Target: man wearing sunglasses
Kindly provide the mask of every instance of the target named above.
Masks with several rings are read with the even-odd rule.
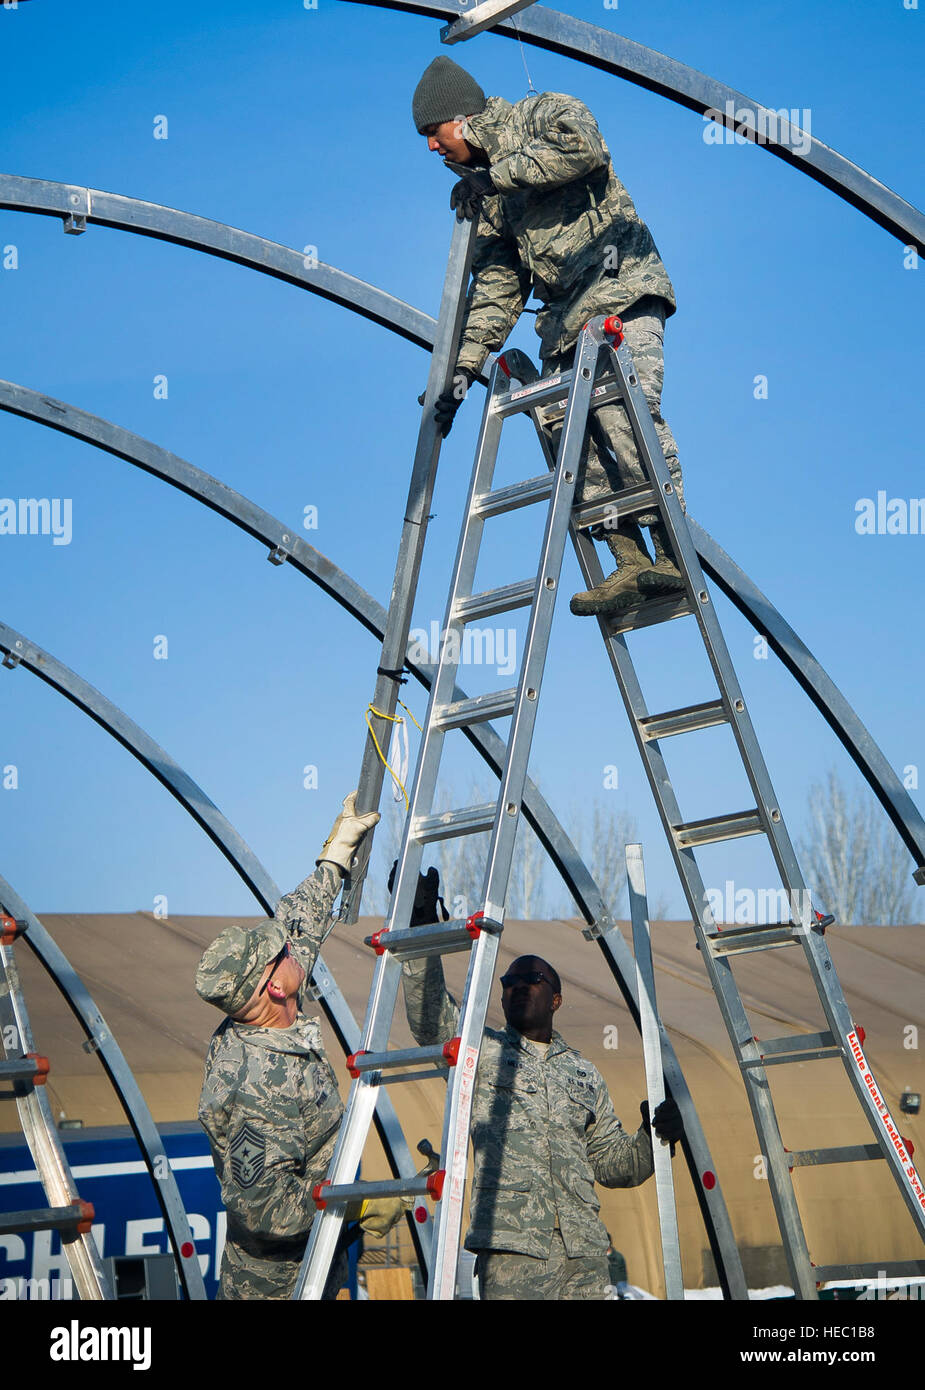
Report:
[[[514,961],[501,978],[501,1003],[507,1026],[503,1031],[485,1028],[473,1105],[472,1136],[474,1163],[466,1248],[477,1252],[480,1296],[489,1300],[605,1299],[610,1286],[607,1255],[609,1237],[600,1217],[594,1182],[607,1187],[638,1186],[654,1172],[647,1101],[641,1107],[643,1122],[633,1135],[623,1131],[600,1071],[553,1030],[553,1019],[563,1000],[558,973],[542,958],[527,955]],[[420,1046],[447,1040],[457,1033],[459,1009],[445,988],[441,957],[403,963],[403,978],[408,1023]],[[661,1142],[672,1143],[682,1136],[681,1116],[674,1101],[668,1099],[656,1109],[652,1126]]]
[[[325,935],[332,904],[365,835],[379,819],[378,813],[356,814],[354,792],[347,798],[309,878],[279,901],[274,917],[250,928],[234,925],[222,932],[203,954],[196,976],[197,993],[228,1015],[213,1036],[208,1053],[198,1116],[207,1132],[228,1218],[218,1297],[222,1299],[285,1299],[291,1295],[315,1210],[311,1188],[326,1175],[342,1113],[336,1081],[323,1049],[319,1022],[301,1013],[302,992]],[[363,1215],[376,1231],[375,1220],[401,1216],[400,1203],[394,1212],[368,1211]]]

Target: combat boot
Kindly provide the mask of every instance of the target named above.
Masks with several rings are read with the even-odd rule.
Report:
[[[576,615],[601,615],[617,611],[643,598],[637,583],[640,576],[652,568],[652,562],[644,546],[638,526],[632,524],[619,531],[607,531],[603,537],[618,563],[618,569],[592,589],[575,594],[570,601],[570,611]]]
[[[666,529],[660,520],[649,527],[656,556],[655,563],[640,574],[638,584],[640,591],[647,596],[652,596],[683,592],[685,587],[684,580],[675,561]]]

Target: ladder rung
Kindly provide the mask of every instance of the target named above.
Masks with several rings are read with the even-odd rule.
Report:
[[[472,917],[405,929],[381,929],[365,939],[366,944],[372,947],[379,956],[387,951],[397,959],[405,960],[423,957],[434,954],[446,954],[469,949],[484,927],[491,927],[490,923],[486,924],[480,912],[477,919]]]
[[[536,580],[532,578],[463,598],[457,601],[453,619],[467,623],[523,607],[532,605],[536,588]]]
[[[444,730],[465,727],[490,720],[503,718],[512,714],[516,703],[517,687],[481,695],[441,706],[435,711],[433,722],[436,727]]]
[[[592,391],[588,410],[594,410],[601,406],[623,398],[623,393],[614,376],[609,374],[601,378]],[[564,418],[567,402],[567,395],[556,392],[543,412],[542,418],[545,426],[556,424]]]
[[[708,818],[703,820],[685,823],[672,827],[672,832],[679,846],[684,847],[709,844],[749,835],[763,833],[764,826],[757,809],[749,811]]]
[[[673,736],[680,733],[696,731],[727,722],[729,717],[722,700],[719,699],[656,715],[650,715],[638,721],[641,733],[647,741]]]
[[[541,476],[479,495],[473,501],[471,511],[472,515],[488,518],[548,499],[551,493],[554,477],[551,471]]]
[[[813,1266],[813,1272],[816,1279],[821,1282],[846,1278],[896,1278],[925,1276],[925,1260],[904,1260],[895,1262],[885,1261],[839,1265]]]
[[[883,1152],[878,1144],[865,1144],[823,1149],[815,1149],[787,1152],[787,1158],[790,1168],[854,1162],[883,1159]]]
[[[658,509],[655,490],[648,484],[638,484],[572,507],[572,519],[578,530],[608,522],[615,526],[615,518],[621,519],[641,511]]]
[[[412,822],[411,835],[417,841],[424,844],[463,835],[481,833],[492,829],[497,811],[497,803],[490,803],[418,818]]]
[[[836,1039],[829,1030],[820,1033],[804,1034],[799,1034],[769,1039],[754,1039],[761,1052],[763,1057],[776,1053],[797,1052],[807,1048],[831,1048],[837,1046]]]
[[[567,398],[573,371],[570,369],[550,377],[542,378],[528,385],[522,385],[511,391],[496,396],[492,407],[493,413],[504,419],[516,413],[544,406]]]
[[[392,1050],[383,1052],[359,1051],[347,1057],[346,1064],[350,1074],[354,1079],[365,1073],[392,1069],[424,1063],[432,1063],[444,1067],[456,1065],[459,1039],[455,1038],[443,1044]]]
[[[445,1171],[441,1169],[427,1175],[421,1175],[413,1178],[363,1182],[333,1185],[325,1180],[313,1187],[313,1198],[318,1209],[322,1210],[328,1205],[339,1205],[356,1200],[395,1196],[431,1196],[438,1201],[442,1193]]]
[[[808,1050],[793,1053],[788,1055],[764,1056],[758,1059],[741,1061],[742,1068],[756,1067],[765,1067],[800,1062],[838,1058],[843,1055],[838,1047]],[[789,939],[742,947],[740,954],[750,950],[764,949],[766,946],[794,944],[795,940],[791,935]],[[714,955],[730,954],[735,952],[719,952]]]
[[[92,1204],[76,1198],[69,1206],[3,1213],[0,1217],[0,1235],[56,1229],[61,1230],[72,1228],[79,1234],[87,1234],[91,1229],[95,1215]]]
[[[691,614],[693,610],[685,592],[672,595],[643,599],[607,617],[606,630],[609,635],[617,635],[624,632],[637,630]]]
[[[48,1059],[37,1054],[30,1053],[23,1057],[0,1062],[0,1080],[29,1080],[35,1085],[44,1085],[50,1070],[50,1065]]]
[[[707,937],[713,957],[719,957],[796,944],[798,939],[794,934],[790,925],[771,924],[752,927],[722,930]],[[759,1059],[751,1062],[742,1062],[743,1066],[773,1065],[773,1060]]]

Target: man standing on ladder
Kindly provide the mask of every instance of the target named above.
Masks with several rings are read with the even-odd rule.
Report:
[[[440,55],[426,69],[413,95],[414,125],[450,169],[463,175],[452,191],[451,204],[460,219],[479,217],[478,240],[453,386],[439,397],[434,410],[444,437],[467,390],[479,374],[489,352],[500,351],[522,312],[532,287],[542,305],[536,316],[544,376],[571,368],[578,334],[590,319],[600,314],[619,315],[680,501],[683,495],[677,444],[660,413],[664,322],[676,309],[675,294],[650,233],[613,170],[609,152],[591,112],[577,98],[557,93],[532,94],[514,105],[499,97],[487,97],[473,77],[451,59]],[[616,516],[599,531],[617,561],[618,569],[594,589],[574,595],[569,606],[576,615],[606,614],[649,597],[682,591],[685,586],[657,511],[623,522]],[[575,501],[585,502],[647,480],[624,406],[610,403],[592,413]],[[644,546],[639,525],[651,529],[655,564]]]
[[[527,956],[515,960],[500,981],[506,1029],[484,1031],[474,1099],[471,1136],[475,1158],[466,1249],[477,1252],[480,1297],[489,1300],[603,1300],[611,1287],[607,1255],[610,1239],[600,1219],[594,1182],[610,1187],[637,1186],[654,1172],[647,1101],[641,1107],[643,1122],[634,1135],[622,1130],[601,1072],[553,1030],[553,1019],[562,1002],[561,983],[556,971],[542,958]],[[457,1031],[459,1008],[446,990],[440,956],[404,961],[403,983],[409,1027],[419,1045],[427,1046],[450,1039]],[[656,1108],[653,1122],[657,1138],[669,1144],[681,1138],[683,1127],[677,1104],[669,1097]],[[433,916],[420,912],[420,920],[436,921],[436,874],[432,885],[422,878],[417,899],[432,897]]]
[[[222,932],[203,954],[196,976],[197,993],[228,1015],[211,1039],[198,1117],[206,1130],[228,1218],[218,1297],[225,1300],[290,1298],[316,1209],[311,1188],[325,1176],[343,1112],[335,1077],[324,1054],[319,1023],[300,1012],[302,988],[312,970],[328,926],[331,907],[365,834],[380,820],[377,812],[356,815],[352,792],[320,852],[315,872],[280,900],[274,917],[252,928],[232,926]],[[379,1236],[401,1217],[405,1204],[399,1199],[383,1199],[350,1213],[367,1230]],[[328,1296],[334,1297],[342,1271],[335,1260]]]

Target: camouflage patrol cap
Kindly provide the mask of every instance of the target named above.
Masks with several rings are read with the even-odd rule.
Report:
[[[272,918],[254,928],[247,928],[236,925],[226,928],[211,944],[203,954],[196,973],[196,989],[201,998],[230,1015],[239,1011],[248,1001],[258,986],[260,976],[267,964],[283,949],[289,937],[286,929]]]

